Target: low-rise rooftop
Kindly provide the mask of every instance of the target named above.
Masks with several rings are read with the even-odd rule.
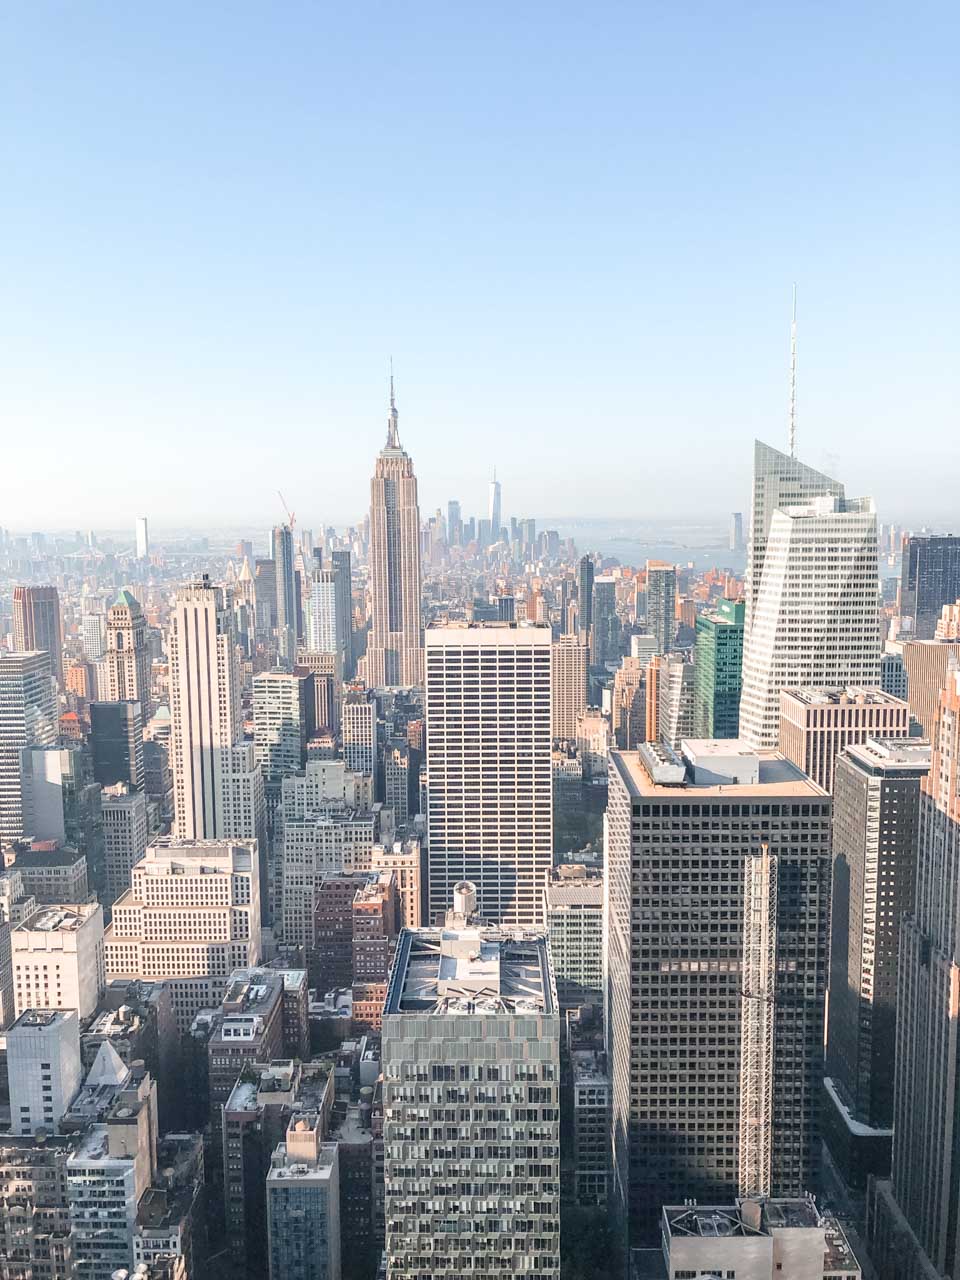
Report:
[[[405,930],[401,933],[384,1010],[384,1014],[429,1013],[440,1015],[477,1014],[551,1014],[557,1011],[545,936],[543,931],[467,925],[460,928]]]
[[[74,1010],[28,1008],[24,1010],[12,1025],[10,1030],[17,1028],[47,1028],[53,1026],[58,1022],[65,1022],[77,1016]]]
[[[822,687],[800,686],[798,687],[785,687],[782,691],[783,696],[812,707],[869,705],[870,706],[906,706],[903,700],[877,687],[846,686],[842,687]]]
[[[769,1238],[792,1230],[823,1231],[823,1275],[838,1272],[860,1277],[860,1266],[840,1224],[832,1214],[821,1213],[813,1199],[808,1197],[778,1199],[740,1199],[729,1205],[698,1205],[694,1203],[681,1206],[664,1206],[662,1212],[664,1232],[667,1240],[695,1237],[711,1239],[726,1238]]]
[[[915,738],[894,738],[890,739],[868,738],[865,742],[845,747],[845,754],[859,764],[879,772],[907,770],[925,773],[930,769],[932,745],[928,740]]]
[[[661,798],[665,800],[676,800],[681,792],[692,799],[719,797],[730,799],[759,797],[805,799],[822,799],[828,794],[782,754],[772,750],[756,752],[758,781],[749,783],[722,783],[698,784],[693,781],[692,770],[683,758],[660,748],[673,759],[665,759],[663,775],[648,762],[642,749],[635,752],[611,752],[611,760],[631,796],[638,798]],[[660,744],[643,744],[648,748]]]
[[[42,906],[16,926],[15,932],[76,932],[97,912],[101,910],[99,903],[55,905]]]
[[[598,909],[602,906],[603,882],[600,873],[581,864],[564,864],[554,868],[548,873],[545,888],[545,903],[548,908],[589,907]]]
[[[40,869],[62,867],[74,867],[77,863],[86,861],[85,856],[73,847],[58,845],[53,842],[44,842],[40,845],[35,841],[31,848],[18,851],[14,865],[21,870]]]

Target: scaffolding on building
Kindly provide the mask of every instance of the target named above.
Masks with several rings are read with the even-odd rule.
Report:
[[[778,876],[777,860],[765,843],[759,852],[747,855],[744,868],[744,905],[742,971],[739,1160],[739,1191],[741,1196],[769,1196],[771,1192],[771,1157],[773,1130],[773,1063],[777,940],[777,910]]]

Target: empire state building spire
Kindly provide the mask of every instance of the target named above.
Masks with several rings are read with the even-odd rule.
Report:
[[[388,418],[388,432],[386,448],[400,450],[401,446],[398,433],[398,412],[396,406],[394,388],[394,380],[391,361],[390,390],[390,408]]]

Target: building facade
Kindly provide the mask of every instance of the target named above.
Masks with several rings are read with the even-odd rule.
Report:
[[[262,773],[254,757],[254,745],[243,741],[241,718],[241,692],[238,656],[232,618],[222,590],[204,579],[177,591],[169,635],[172,736],[171,764],[174,778],[175,828],[181,840],[264,839],[265,807]]]
[[[601,1005],[603,990],[603,883],[600,875],[588,872],[585,866],[564,864],[548,873],[543,899],[543,917],[550,948],[561,1012],[586,1004]]]
[[[105,981],[103,910],[99,903],[68,905],[44,905],[17,925],[11,933],[15,1009],[18,1017],[27,1009],[59,1009],[76,1010],[81,1021],[92,1016],[103,994]]]
[[[307,670],[297,669],[291,673],[276,671],[262,672],[253,678],[254,743],[255,757],[265,779],[274,779],[303,768],[306,760],[306,748],[314,730],[313,677]]]
[[[49,654],[51,671],[59,686],[63,687],[63,629],[59,596],[56,586],[16,586],[13,595],[13,642],[15,652],[43,651]]]
[[[149,835],[146,795],[142,792],[132,790],[122,784],[103,790],[102,807],[105,857],[106,905],[110,906],[131,887],[132,868],[145,856]]]
[[[30,834],[30,799],[23,766],[23,753],[26,748],[52,746],[57,742],[58,718],[55,682],[51,674],[50,657],[47,652],[34,652],[0,653],[0,841],[13,841]]]
[[[903,543],[899,607],[901,616],[912,619],[912,638],[921,640],[933,638],[942,608],[960,599],[960,538],[953,536],[910,535]]]
[[[699,614],[696,621],[694,712],[694,732],[697,737],[727,739],[739,737],[739,710],[742,685],[742,673],[745,602],[721,599],[716,608]]]
[[[900,920],[913,912],[920,809],[920,787],[930,768],[931,745],[914,738],[884,738],[877,736],[847,747],[837,758],[833,782],[833,840],[834,874],[827,1058],[828,1085],[824,1116],[826,1139],[835,1163],[851,1186],[863,1189],[868,1173],[888,1176],[892,1128]]]
[[[925,737],[933,739],[943,689],[947,687],[950,668],[960,662],[960,641],[910,640],[902,644],[902,655],[907,684],[907,698],[911,715],[920,725]]]
[[[10,1096],[12,1100],[10,1123],[12,1135],[32,1136],[39,1131],[49,1134],[59,1133],[62,1119],[79,1090],[82,1077],[78,1013],[76,1009],[29,1007],[22,1012],[6,1033],[6,1049]]]
[[[655,744],[611,756],[605,878],[606,1020],[613,1098],[612,1209],[632,1244],[656,1243],[660,1205],[691,1198],[708,1204],[738,1193],[799,1195],[811,1183],[818,1165],[820,1099],[830,900],[830,797],[777,753],[749,753],[741,743],[687,741],[685,758]]]
[[[534,924],[540,921],[542,885],[552,862],[553,822],[551,740],[551,634],[549,628],[472,624],[429,627],[426,636],[426,712],[429,771],[428,813],[429,919],[442,917],[457,882],[466,878],[478,886],[480,917],[501,923]]]
[[[538,1280],[559,1276],[559,1014],[548,949],[543,932],[492,929],[473,922],[472,907],[477,897],[471,885],[458,887],[458,905],[443,928],[402,932],[383,1016],[384,1167],[386,1184],[386,1247],[388,1274],[396,1280],[471,1272],[502,1280],[520,1274]],[[434,1124],[424,1124],[424,1107],[430,1110]]]
[[[676,598],[677,582],[676,567],[663,561],[647,561],[646,572],[646,615],[647,631],[655,637],[657,654],[667,654],[672,648],[676,633]]]
[[[103,700],[112,702],[131,701],[139,702],[144,723],[149,720],[153,710],[151,686],[151,662],[146,640],[146,623],[139,601],[124,588],[107,614],[106,649],[104,664],[106,687],[99,690],[99,695]]]
[[[844,688],[784,688],[780,696],[780,751],[826,791],[832,791],[835,762],[845,748],[872,738],[906,738],[909,733],[910,714],[908,704],[877,688],[848,687]]]
[[[144,769],[144,747],[142,709],[138,701],[95,701],[90,704],[90,742],[94,780],[103,787],[125,784],[136,790],[143,789],[145,780]]]
[[[375,696],[369,690],[347,690],[341,706],[341,726],[344,761],[348,769],[373,776],[377,766],[377,706]]]
[[[772,512],[763,553],[763,573],[759,584],[748,581],[740,723],[741,735],[755,748],[775,747],[779,736],[780,690],[787,687],[879,686],[880,674],[879,590],[876,513],[871,499],[847,499],[826,494],[811,499],[806,506],[781,508]]]
[[[324,1142],[322,1119],[317,1113],[300,1113],[290,1121],[285,1141],[276,1148],[266,1181],[267,1228],[270,1280],[341,1280],[341,1247],[338,1144]]]
[[[659,739],[673,750],[678,750],[683,739],[694,735],[695,695],[695,666],[678,655],[667,655],[657,666],[657,695],[658,699],[657,730]]]
[[[412,460],[400,445],[397,414],[392,379],[387,442],[378,457],[371,485],[370,551],[371,628],[366,653],[367,682],[371,688],[423,685],[423,630],[421,606],[420,521],[416,481]]]
[[[960,850],[960,673],[953,670],[942,693],[929,771],[920,783],[920,829],[914,911],[901,917],[893,1115],[893,1162],[891,1182],[876,1193],[870,1244],[879,1270],[895,1264],[897,1275],[911,1278],[924,1274],[923,1266],[936,1275],[953,1274],[960,1262],[954,1191],[960,1171],[957,1118],[960,1113],[960,1086],[954,1069],[957,1037],[957,994],[960,989],[960,917],[955,909],[960,886],[957,855]],[[888,1224],[896,1225],[901,1214],[903,1230],[891,1231]]]
[[[755,448],[753,508],[747,571],[742,695],[740,709],[740,733],[754,748],[773,748],[779,739],[779,691],[786,686],[878,686],[880,670],[879,587],[876,511],[871,499],[846,499],[843,485],[758,441]]]
[[[555,739],[572,740],[575,736],[578,717],[587,710],[589,647],[577,634],[564,634],[553,647],[552,690],[552,734]]]
[[[168,980],[180,1031],[188,1030],[198,1010],[220,1004],[230,974],[236,969],[256,967],[260,958],[260,891],[257,844],[252,841],[187,841],[165,838],[153,843],[131,874],[131,886],[113,905],[113,917],[104,937],[107,976],[111,980]]]

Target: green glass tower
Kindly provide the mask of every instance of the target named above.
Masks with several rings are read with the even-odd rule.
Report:
[[[695,663],[694,721],[696,736],[704,738],[737,738],[739,733],[739,710],[741,690],[745,605],[744,601],[720,600],[715,611],[702,613],[697,617]]]

